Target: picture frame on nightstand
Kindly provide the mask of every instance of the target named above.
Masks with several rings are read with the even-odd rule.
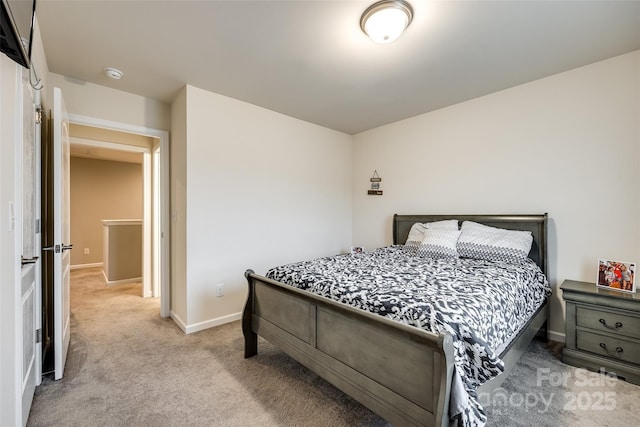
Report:
[[[636,293],[635,278],[636,264],[631,262],[612,261],[612,260],[599,259],[598,264],[598,270],[596,282],[597,287],[623,292]]]

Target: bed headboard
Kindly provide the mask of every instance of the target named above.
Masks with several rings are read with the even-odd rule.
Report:
[[[472,221],[499,228],[515,230],[531,231],[533,238],[533,243],[530,251],[529,256],[541,269],[548,276],[547,247],[547,214],[522,215],[403,215],[395,214],[393,221],[393,244],[405,244],[410,230],[414,223],[423,223],[451,219],[458,219],[460,224],[466,220]]]

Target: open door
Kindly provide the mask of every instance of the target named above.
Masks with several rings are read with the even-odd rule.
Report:
[[[54,358],[55,369],[54,378],[57,380],[62,378],[70,339],[70,250],[72,246],[70,242],[70,188],[69,184],[70,158],[69,119],[64,103],[60,88],[53,88],[53,96],[52,130],[53,148],[53,201],[54,243],[53,247],[54,257],[53,265],[54,269]]]
[[[39,327],[40,282],[39,278],[40,268],[38,236],[38,229],[37,224],[39,217],[36,200],[38,193],[38,147],[36,143],[38,130],[35,119],[36,112],[34,100],[35,95],[29,82],[29,70],[22,69],[22,138],[18,146],[22,147],[21,155],[22,159],[21,169],[22,181],[19,199],[22,199],[21,209],[16,212],[22,220],[21,247],[21,288],[22,338],[22,367],[21,378],[22,400],[22,426],[26,425],[36,386],[40,383],[39,348],[36,331]]]

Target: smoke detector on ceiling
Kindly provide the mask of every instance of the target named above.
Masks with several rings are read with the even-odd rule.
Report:
[[[119,80],[123,77],[124,73],[120,70],[112,67],[108,67],[104,69],[104,71],[107,77],[114,80]]]

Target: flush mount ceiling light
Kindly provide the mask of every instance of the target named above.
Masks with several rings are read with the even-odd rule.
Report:
[[[380,43],[388,43],[394,41],[399,37],[412,21],[413,14],[413,10],[410,4],[403,0],[382,0],[371,5],[362,15],[360,22],[361,29],[375,42]]]
[[[108,67],[104,69],[104,71],[107,77],[114,80],[119,80],[123,77],[124,73],[118,69],[112,67]]]

